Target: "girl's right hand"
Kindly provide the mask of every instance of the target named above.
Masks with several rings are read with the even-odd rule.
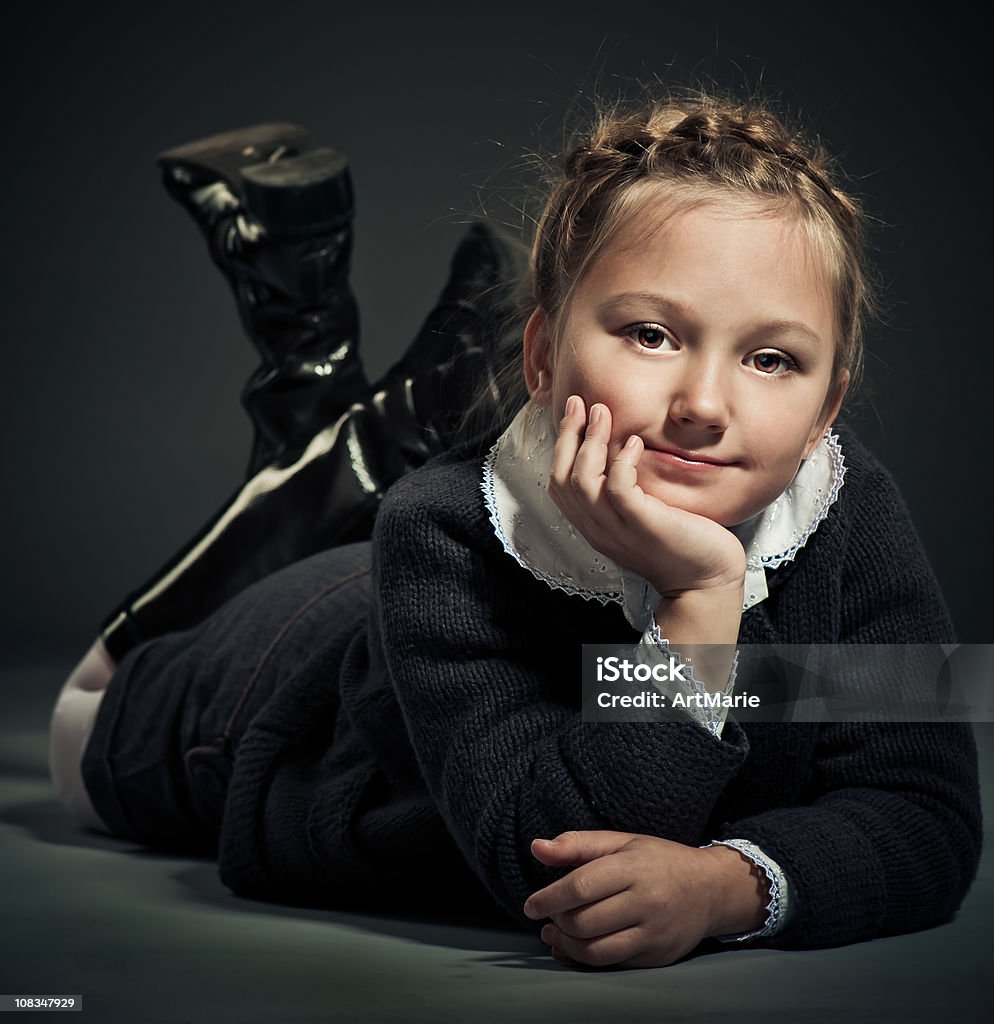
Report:
[[[588,423],[583,400],[574,394],[567,403],[553,455],[548,492],[565,516],[596,550],[649,581],[663,597],[678,597],[692,591],[740,589],[745,573],[745,553],[738,539],[721,524],[670,505],[647,493],[637,483],[637,469],[643,450],[642,441],[635,434],[608,464],[613,416],[606,405],[594,403]]]

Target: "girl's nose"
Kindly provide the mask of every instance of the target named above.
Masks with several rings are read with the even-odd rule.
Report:
[[[678,382],[670,403],[669,417],[683,427],[694,427],[717,433],[723,432],[729,425],[730,410],[726,390],[716,369],[698,365],[688,367]]]

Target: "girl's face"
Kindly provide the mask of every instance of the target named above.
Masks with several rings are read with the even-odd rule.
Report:
[[[565,312],[559,344],[553,349],[545,310],[536,308],[525,330],[525,376],[533,401],[551,405],[556,419],[563,417],[568,396],[578,393],[587,405],[603,402],[613,414],[609,462],[633,433],[646,445],[637,471],[641,489],[672,505],[731,527],[753,516],[779,496],[837,416],[849,374],[830,392],[834,350],[834,311],[828,284],[801,231],[781,215],[742,215],[741,210],[715,204],[665,217],[644,217],[619,234],[581,279]]]

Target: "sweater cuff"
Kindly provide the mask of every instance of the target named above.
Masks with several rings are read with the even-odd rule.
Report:
[[[793,913],[787,878],[779,865],[763,853],[761,849],[747,840],[734,838],[723,840],[714,840],[698,848],[707,848],[716,845],[724,845],[735,849],[748,858],[765,872],[769,885],[768,889],[767,918],[762,928],[746,933],[735,935],[716,936],[717,940],[723,942],[741,942],[752,939],[770,937],[785,929]]]
[[[663,638],[658,624],[654,621],[645,630],[636,650],[636,661],[640,664],[652,665],[667,661],[672,657],[683,667],[686,681],[682,686],[679,681],[673,680],[664,686],[653,680],[658,689],[672,699],[679,693],[686,701],[685,709],[690,717],[717,739],[721,738],[728,710],[727,706],[714,706],[708,701],[716,696],[709,692],[704,683],[696,679],[692,668],[679,653],[671,649],[668,639]],[[734,654],[727,684],[720,694],[731,695],[736,681],[738,654],[737,649]],[[698,702],[697,695],[701,695],[703,699]]]

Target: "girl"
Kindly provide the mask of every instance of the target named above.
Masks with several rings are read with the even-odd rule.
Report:
[[[849,431],[832,429],[846,391],[860,373],[863,324],[870,309],[859,208],[831,179],[826,158],[763,109],[701,96],[693,101],[654,99],[604,112],[569,149],[537,227],[530,263],[530,308],[518,362],[497,374],[507,416],[395,480],[379,504],[372,540],[331,548],[266,576],[187,629],[139,639],[115,664],[99,641],[67,683],[52,723],[52,774],[64,798],[90,823],[150,844],[217,851],[222,881],[241,896],[308,904],[457,906],[481,896],[542,937],[559,959],[629,967],[669,965],[709,938],[787,948],[828,946],[927,927],[955,913],[974,878],[982,842],[976,752],[968,724],[738,723],[733,716],[602,724],[582,720],[575,664],[580,643],[633,643],[641,658],[693,657],[696,689],[735,691],[735,643],[949,643],[953,633],[941,596],[893,481]],[[336,422],[329,450],[359,406]],[[469,291],[494,278],[494,257]],[[435,449],[450,443],[450,434],[428,431]]]

